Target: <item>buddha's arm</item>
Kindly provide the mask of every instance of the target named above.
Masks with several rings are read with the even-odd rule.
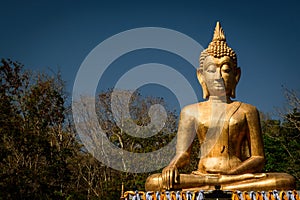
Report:
[[[246,120],[248,127],[247,139],[248,139],[250,145],[250,149],[251,157],[246,160],[243,162],[238,166],[230,171],[228,174],[236,174],[251,173],[260,172],[264,166],[265,160],[264,155],[263,142],[262,138],[260,122],[259,118],[259,114],[256,108],[252,106],[248,105],[247,104],[246,115]]]
[[[177,136],[176,155],[167,167],[163,169],[162,174],[163,184],[166,189],[170,189],[174,187],[174,183],[177,183],[179,178],[179,174],[177,169],[186,166],[190,161],[190,159],[191,145],[195,136],[194,124],[194,120],[195,116],[193,114],[193,109],[190,109],[190,107],[186,107],[181,111],[178,129]]]
[[[177,168],[181,168],[189,164],[190,160],[191,145],[195,137],[195,123],[194,125],[195,119],[195,110],[193,106],[193,105],[185,107],[181,112],[178,129],[177,135],[176,154],[176,155],[169,165],[176,166]]]

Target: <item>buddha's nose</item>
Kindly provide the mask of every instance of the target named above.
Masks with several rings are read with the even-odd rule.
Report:
[[[215,80],[219,80],[217,81],[222,80],[222,75],[220,70],[218,70],[220,69],[216,70],[215,77],[214,76]]]

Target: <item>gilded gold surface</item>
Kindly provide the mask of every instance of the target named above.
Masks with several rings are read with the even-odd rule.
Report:
[[[208,48],[203,51],[200,56],[200,66],[196,73],[203,90],[203,96],[207,101],[202,102],[187,106],[181,111],[177,136],[176,155],[167,167],[164,168],[161,174],[154,174],[147,178],[145,187],[147,191],[176,190],[180,189],[185,190],[207,190],[214,189],[216,185],[220,185],[222,190],[254,190],[259,191],[266,190],[289,190],[294,189],[295,183],[294,179],[291,175],[284,173],[261,173],[264,166],[265,158],[258,110],[253,106],[248,104],[232,100],[235,96],[235,89],[241,75],[241,71],[237,64],[237,58],[235,52],[227,45],[224,32],[218,21],[217,23],[213,39]],[[182,168],[189,164],[190,160],[191,145],[196,135],[200,143],[201,155],[198,165],[198,169],[190,174],[179,174],[178,169]]]
[[[175,200],[180,199],[185,200],[189,200],[187,199],[193,200],[204,199],[209,193],[202,191],[174,191],[156,192],[150,191],[146,192],[140,191],[128,191],[119,199],[124,200],[134,199],[138,199],[149,200],[147,199],[156,200],[168,200],[166,199]],[[293,199],[296,200],[300,200],[299,196],[297,191],[278,191],[274,190],[272,191],[264,191],[260,192],[260,191],[256,192],[252,191],[251,192],[243,191],[245,192],[236,191],[229,193],[225,193],[227,197],[221,196],[225,199],[229,199],[228,196],[231,196],[231,200],[267,200],[265,199],[272,200],[289,200]],[[207,197],[212,200],[212,197]],[[218,199],[217,197],[213,199]],[[220,196],[222,195],[217,195]]]

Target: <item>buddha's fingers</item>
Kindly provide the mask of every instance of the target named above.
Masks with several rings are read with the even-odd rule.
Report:
[[[267,176],[265,173],[258,173],[254,174],[249,173],[245,174],[239,175],[241,178],[242,179],[252,179],[252,178],[256,179],[263,178]]]
[[[265,173],[261,173],[257,174],[254,174],[254,178],[258,178],[256,179],[260,178],[264,178],[267,177],[267,174]]]
[[[165,188],[165,177],[164,179],[165,175],[163,171],[161,175],[162,183],[162,187]]]
[[[167,181],[167,175],[168,171],[163,171],[162,176],[162,182],[163,188],[167,189],[168,186]]]
[[[177,169],[175,170],[174,171],[174,183],[179,183],[180,174],[179,173]]]
[[[162,184],[164,189],[170,190],[170,189],[174,188],[174,184],[179,182],[178,179],[179,181],[179,176],[180,176],[176,167],[174,166],[169,166],[165,168],[162,173],[162,182],[163,182]]]
[[[165,170],[164,171],[162,174],[163,183],[163,187],[168,190],[169,190],[171,186],[172,176],[172,170],[170,170],[169,168]]]
[[[240,181],[252,179],[258,179],[263,178],[267,176],[265,173],[260,173],[256,174],[246,173],[248,174],[234,175],[221,175],[220,179],[219,180],[220,183],[228,183],[238,181]]]
[[[167,180],[168,184],[167,190],[171,190],[169,189],[172,188],[173,180],[173,170],[169,170],[169,175]]]

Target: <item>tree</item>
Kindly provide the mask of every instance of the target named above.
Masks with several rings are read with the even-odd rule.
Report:
[[[280,116],[284,118],[287,123],[286,125],[288,125],[287,128],[291,128],[296,129],[300,132],[300,99],[298,94],[296,91],[285,88],[285,95],[287,103],[287,105],[284,110],[285,111],[279,111]],[[286,113],[288,114],[283,114]]]
[[[262,122],[263,134],[265,146],[265,151],[267,162],[265,168],[266,171],[273,172],[285,172],[290,174],[294,176],[296,180],[296,188],[300,188],[300,144],[299,140],[300,136],[300,131],[299,127],[300,123],[300,101],[296,92],[286,89],[285,93],[287,101],[285,111],[279,111],[279,115],[282,117],[282,121],[279,120],[265,119]]]
[[[92,155],[99,153],[102,158],[106,156],[108,160],[117,158],[110,158],[111,153],[101,142],[100,134],[96,127],[99,122],[101,128],[104,132],[105,137],[111,145],[117,148],[131,152],[140,153],[152,152],[159,149],[170,142],[175,136],[177,129],[177,117],[174,111],[167,111],[166,116],[166,120],[161,130],[153,136],[146,138],[134,137],[130,131],[137,131],[139,128],[139,134],[147,134],[155,128],[150,126],[152,118],[148,115],[151,111],[150,106],[157,104],[164,105],[164,101],[162,98],[146,97],[141,96],[138,92],[133,93],[129,91],[114,91],[119,94],[114,98],[112,97],[113,91],[109,90],[99,94],[96,103],[97,121],[91,120],[89,110],[84,108],[89,107],[93,102],[90,97],[83,97],[75,104],[80,106],[75,106],[74,109],[80,109],[76,111],[79,115],[77,120],[80,121],[78,126],[82,134],[81,138],[85,140],[85,144],[91,147],[89,153]],[[130,190],[135,189],[144,190],[144,184],[146,179],[151,173],[131,173],[129,162],[121,156],[120,158],[124,172],[112,169],[96,161],[92,161],[97,165],[97,170],[92,172],[99,179],[90,180],[88,174],[82,173],[82,179],[91,186],[91,190],[94,196],[100,195],[102,199],[110,199],[120,197],[122,184],[123,183],[126,189]],[[136,161],[139,166],[147,168],[147,160],[143,161]],[[122,94],[130,98],[128,102],[121,98]],[[156,109],[156,114],[163,115],[160,109]],[[124,112],[127,105],[129,114]],[[143,129],[143,127],[151,127],[148,129]],[[83,166],[88,170],[89,166]],[[158,157],[155,159],[164,159]],[[134,160],[130,160],[131,162],[135,162]],[[84,123],[84,126],[79,126]]]
[[[38,199],[42,197],[45,199],[52,199],[67,195],[70,191],[70,184],[72,176],[71,172],[68,166],[68,160],[72,157],[79,147],[74,136],[67,131],[67,127],[65,123],[65,98],[63,90],[63,84],[60,78],[59,74],[53,77],[43,74],[33,74],[22,70],[23,66],[20,63],[9,60],[2,59],[0,69],[1,82],[0,89],[0,149],[1,155],[0,166],[1,170],[0,175],[0,196],[15,199],[25,199],[29,198]]]

